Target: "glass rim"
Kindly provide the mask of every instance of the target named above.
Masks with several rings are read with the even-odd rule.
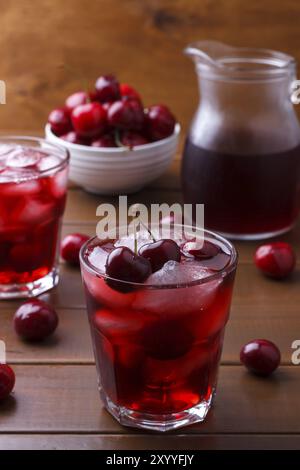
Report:
[[[228,247],[230,251],[230,260],[226,266],[221,270],[214,273],[206,277],[187,282],[166,284],[150,284],[131,282],[113,278],[102,272],[90,263],[84,256],[86,250],[91,244],[95,240],[99,238],[96,236],[92,237],[81,247],[79,255],[81,267],[82,266],[97,277],[106,280],[113,281],[125,286],[130,286],[137,289],[168,289],[192,287],[197,285],[204,284],[216,279],[224,278],[234,270],[237,268],[238,255],[237,250],[231,242],[222,236],[209,230],[203,229],[204,238],[206,234],[220,241]],[[197,227],[185,224],[171,224],[175,227],[197,228]],[[199,260],[199,268],[201,267],[201,263]]]
[[[58,151],[63,157],[59,163],[50,168],[45,169],[40,171],[35,175],[31,175],[27,177],[23,175],[19,178],[14,177],[10,178],[8,176],[7,180],[3,181],[0,180],[0,184],[12,183],[17,181],[18,182],[24,182],[43,177],[65,167],[69,162],[70,158],[70,154],[69,150],[61,145],[55,144],[45,139],[37,137],[32,136],[10,135],[0,135],[0,146],[2,142],[3,144],[11,142],[12,145],[14,142],[18,146],[18,142],[35,143],[41,144],[41,147],[36,147],[37,150],[44,151],[48,151],[43,149],[42,144],[46,145],[54,150],[53,154],[57,155]]]
[[[217,58],[210,64],[197,61],[197,67],[204,77],[222,80],[234,80],[238,79],[243,81],[268,80],[283,78],[292,73],[295,73],[296,65],[296,61],[292,56],[276,50],[261,48],[249,48],[245,47],[237,48],[232,47],[230,53],[229,51],[223,55]]]

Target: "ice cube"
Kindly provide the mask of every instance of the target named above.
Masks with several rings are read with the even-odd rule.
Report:
[[[52,219],[55,213],[55,208],[54,204],[50,203],[46,203],[33,199],[27,199],[18,205],[15,210],[15,214],[16,220],[21,223],[37,224],[46,222]]]
[[[163,284],[171,284],[175,285],[188,283],[208,277],[212,273],[207,268],[201,267],[200,263],[193,260],[188,260],[184,262],[169,261],[164,265],[162,269],[154,273],[147,279],[146,283],[158,285]]]
[[[64,196],[66,192],[67,187],[68,175],[68,171],[66,167],[65,169],[58,172],[54,175],[51,178],[51,185],[52,193],[56,198],[60,198]]]
[[[15,172],[11,171],[13,170],[8,170],[6,167],[6,162],[4,167],[1,163],[0,161],[1,168],[0,173],[0,183],[5,183],[10,181],[14,181],[15,176]]]
[[[92,321],[99,332],[100,332],[106,337],[112,340],[112,342],[120,343],[124,340],[128,341],[129,337],[135,337],[140,334],[144,326],[143,317],[138,314],[140,313],[130,310],[111,310],[104,308],[97,311],[94,316]]]
[[[14,147],[10,145],[4,144],[2,145],[0,145],[0,161],[3,157],[4,158],[6,159],[7,155],[14,150]]]
[[[153,241],[149,232],[145,230],[141,230],[136,232],[136,236],[134,233],[130,233],[130,234],[123,237],[120,237],[115,243],[115,247],[121,246],[125,246],[129,248],[133,251],[135,250],[135,239],[136,237],[137,247],[138,249],[142,246]]]
[[[49,155],[41,152],[40,154],[40,158],[38,164],[38,169],[41,171],[46,171],[56,167],[60,164],[61,160],[57,156],[53,155]]]
[[[11,168],[26,168],[34,166],[39,162],[40,158],[40,153],[32,149],[23,147],[18,145],[14,150],[7,155],[6,161],[6,165]]]
[[[105,280],[101,277],[97,277],[93,274],[89,273],[88,271],[84,271],[83,276],[85,283],[87,289],[94,299],[100,303],[114,309],[126,308],[130,307],[133,302],[135,298],[135,293],[121,293],[109,287]]]
[[[135,301],[132,307],[142,310],[146,310],[157,314],[168,313],[185,314],[204,310],[210,306],[217,294],[218,289],[223,279],[215,279],[187,287],[176,287],[176,286],[189,283],[209,277],[211,275],[211,271],[202,267],[199,262],[189,261],[185,263],[178,263],[174,261],[170,261],[165,264],[163,268],[150,276],[145,284],[158,286],[169,285],[175,286],[167,289],[162,288],[158,289],[145,289],[139,292]]]
[[[41,189],[40,181],[37,179],[30,179],[27,181],[22,181],[22,178],[19,182],[15,173],[7,170],[0,173],[0,182],[5,183],[9,183],[2,187],[2,194],[8,197],[25,196],[33,196],[38,194]]]
[[[109,253],[100,246],[95,246],[92,251],[88,256],[89,262],[95,267],[102,272],[105,273],[105,267],[107,258]]]

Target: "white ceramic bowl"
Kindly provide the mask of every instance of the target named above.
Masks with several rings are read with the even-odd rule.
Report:
[[[152,143],[135,147],[131,150],[124,148],[98,148],[74,144],[67,142],[53,134],[48,123],[45,128],[46,139],[51,142],[58,144],[68,149],[70,153],[70,179],[77,184],[89,192],[106,195],[126,194],[136,192],[163,174],[171,164],[172,160],[176,153],[180,129],[180,125],[176,124],[174,133],[168,138]]]

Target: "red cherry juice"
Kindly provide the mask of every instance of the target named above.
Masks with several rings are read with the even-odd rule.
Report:
[[[300,204],[300,146],[285,152],[260,155],[251,154],[247,155],[222,153],[206,150],[197,146],[188,139],[185,146],[182,170],[182,175],[184,202],[192,204],[201,203],[205,205],[205,227],[229,235],[240,235],[271,234],[287,230],[292,226],[299,212]]]
[[[215,256],[199,261],[183,251],[180,263],[173,261],[167,262],[161,270],[151,275],[145,283],[135,287],[129,292],[125,293],[111,288],[104,275],[105,263],[109,252],[116,246],[129,245],[128,239],[101,241],[96,238],[83,248],[81,263],[94,350],[99,377],[99,385],[102,398],[110,410],[112,402],[115,406],[138,412],[160,415],[180,412],[196,406],[204,402],[210,403],[216,386],[217,372],[222,349],[225,325],[228,319],[235,269],[235,262],[227,247],[218,242],[218,249]],[[182,241],[177,242],[182,247]]]
[[[0,284],[6,285],[30,283],[47,275],[54,266],[57,254],[60,223],[64,211],[66,196],[67,172],[67,162],[62,162],[59,158],[38,149],[18,146],[2,146],[0,148]]]

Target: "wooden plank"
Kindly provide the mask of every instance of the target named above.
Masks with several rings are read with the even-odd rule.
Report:
[[[288,279],[279,281],[268,278],[262,275],[253,264],[240,264],[239,263],[234,291],[234,300],[236,305],[251,305],[255,308],[259,308],[264,305],[268,305],[270,308],[279,309],[285,308],[287,306],[299,306],[300,302],[300,291],[299,287],[300,273],[298,269],[290,279]]]
[[[172,164],[168,170],[168,171],[155,181],[150,184],[149,188],[166,190],[164,189],[180,190],[181,186],[180,175],[181,162],[180,157],[182,156],[178,153]]]
[[[7,349],[7,361],[12,364],[39,364],[43,363],[54,364],[66,363],[71,364],[89,364],[94,363],[87,316],[85,309],[58,309],[60,324],[54,336],[41,343],[31,343],[22,341],[15,333],[12,324],[12,309],[1,311],[1,330],[0,339],[5,341]],[[239,353],[242,345],[254,338],[268,338],[275,342],[281,350],[282,356],[282,364],[290,365],[292,351],[291,346],[293,341],[300,337],[300,320],[298,306],[291,306],[274,309],[264,305],[259,308],[254,308],[250,306],[238,306],[234,305],[231,314],[226,330],[222,360],[222,364],[239,364]]]
[[[15,366],[17,382],[14,396],[0,404],[1,433],[74,433],[80,429],[80,433],[125,433],[129,431],[120,426],[102,407],[97,392],[95,366],[23,366]],[[300,409],[298,405],[298,392],[300,384],[300,367],[282,367],[280,371],[269,380],[261,379],[247,373],[242,366],[221,366],[218,391],[215,406],[204,423],[181,430],[179,434],[224,434],[276,433],[280,434],[291,433],[300,434]]]
[[[54,335],[42,342],[27,342],[20,339],[15,332],[12,323],[12,309],[1,311],[1,331],[0,338],[6,342],[7,363],[24,363],[28,364],[33,363],[74,363],[81,364],[94,362],[87,315],[85,310],[77,309],[63,309],[58,311],[59,319],[59,325]]]
[[[101,434],[91,435],[84,434],[76,435],[69,435],[61,434],[57,435],[49,434],[43,435],[39,434],[23,435],[18,434],[0,435],[0,450],[110,450],[114,451],[119,450],[231,450],[293,450],[300,449],[300,435],[277,434],[251,434],[243,435],[235,434],[229,435],[223,434],[201,435],[166,435],[162,436],[154,435],[145,435],[140,433],[133,435],[115,435],[109,434],[105,435]]]
[[[300,339],[300,326],[299,307],[295,305],[286,306],[282,304],[277,306],[277,309],[267,305],[254,306],[248,305],[247,306],[237,305],[234,302],[231,312],[230,318],[228,323],[226,329],[222,359],[222,363],[229,364],[235,364],[239,363],[239,356],[241,348],[244,344],[255,338],[265,338],[274,342],[279,348],[281,352],[281,364],[291,365],[291,358],[293,350],[291,346],[295,339]]]
[[[239,352],[242,345],[253,338],[265,337],[274,341],[281,349],[283,363],[290,364],[292,351],[291,346],[292,342],[300,337],[300,326],[299,305],[300,301],[299,276],[288,282],[277,282],[261,277],[255,270],[254,266],[241,264],[238,271],[234,293],[231,317],[226,330],[226,337],[223,356],[223,363],[239,363]],[[0,338],[5,340],[7,344],[9,361],[18,363],[45,362],[91,363],[93,360],[88,329],[88,324],[85,311],[85,301],[80,277],[79,268],[72,268],[62,263],[61,280],[57,288],[40,297],[52,304],[58,311],[61,321],[57,334],[40,346],[27,344],[20,341],[13,332],[12,323],[13,313],[20,303],[15,301],[1,301],[0,306],[2,322]]]
[[[96,210],[99,205],[105,203],[109,203],[117,206],[119,201],[118,197],[103,196],[91,194],[79,189],[69,190],[66,209],[64,217],[64,222],[71,223],[95,223],[99,221],[99,217],[96,216]],[[128,207],[133,204],[140,203],[148,205],[150,204],[159,204],[163,203],[172,204],[177,202],[181,204],[182,200],[181,193],[175,190],[162,190],[158,191],[149,189],[145,189],[137,193],[128,196]]]
[[[239,253],[240,257],[240,261],[244,262],[253,263],[253,258],[257,247],[264,243],[268,243],[269,240],[264,241],[263,239],[259,241],[246,242],[238,241],[233,241],[234,244]],[[299,218],[294,228],[288,233],[271,239],[272,242],[279,241],[284,241],[290,243],[294,249],[296,254],[297,260],[297,264],[300,265],[300,242],[299,244],[300,236],[300,220]]]

